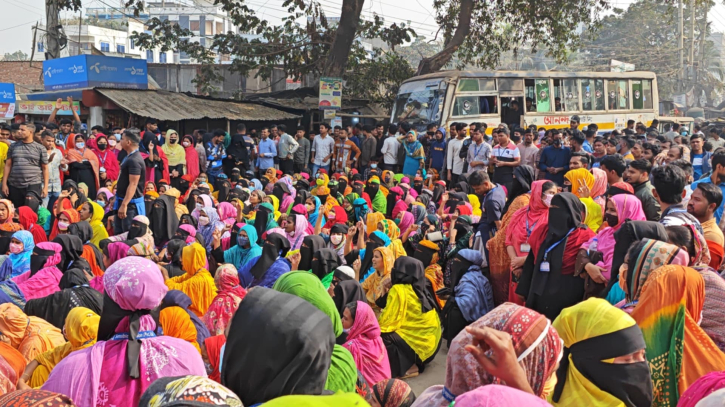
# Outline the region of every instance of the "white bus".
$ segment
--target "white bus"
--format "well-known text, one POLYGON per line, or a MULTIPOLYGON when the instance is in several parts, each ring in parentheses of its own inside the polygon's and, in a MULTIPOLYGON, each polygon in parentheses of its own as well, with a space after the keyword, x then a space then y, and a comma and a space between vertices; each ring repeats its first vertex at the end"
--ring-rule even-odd
POLYGON ((657 117, 658 97, 656 77, 653 72, 579 72, 465 71, 455 71, 438 72, 408 79, 400 86, 391 117, 392 124, 407 121, 418 131, 424 132, 430 123, 447 128, 454 122, 486 122, 489 132, 501 123, 517 124, 524 128, 534 124, 537 128, 560 128, 569 127, 570 117, 576 115, 580 117, 580 128, 592 123, 597 123, 600 133, 625 128, 629 119, 648 125, 657 117))

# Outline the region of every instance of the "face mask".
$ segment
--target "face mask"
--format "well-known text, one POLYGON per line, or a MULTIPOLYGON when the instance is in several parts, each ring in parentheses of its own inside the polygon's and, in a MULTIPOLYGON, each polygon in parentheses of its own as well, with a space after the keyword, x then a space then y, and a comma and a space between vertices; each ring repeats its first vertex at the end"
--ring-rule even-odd
POLYGON ((9 248, 10 252, 13 254, 20 254, 23 250, 23 246, 22 244, 10 243, 9 248))
POLYGON ((205 226, 209 224, 210 220, 208 216, 200 216, 199 219, 199 224, 203 226, 205 226))
POLYGON ((613 227, 619 224, 618 216, 617 215, 613 215, 609 213, 605 213, 605 216, 604 216, 607 223, 610 227, 613 227))
POLYGON ((102 207, 106 208, 105 207, 106 205, 105 201, 101 200, 96 200, 96 203, 102 207))
POLYGON ((197 210, 201 210, 203 207, 203 205, 199 203, 196 203, 195 205, 197 210))
POLYGON ((79 143, 76 143, 76 147, 80 149, 83 149, 85 147, 85 143, 83 142, 79 143))
POLYGON ((394 218, 394 223, 397 225, 399 225, 401 220, 400 218, 396 218, 395 220, 394 218))
POLYGON ((169 142, 171 144, 176 144, 177 142, 177 140, 175 139, 170 139, 169 142))
POLYGON ((316 181, 316 185, 319 186, 324 186, 325 182, 324 179, 317 179, 316 181))
POLYGON ((558 148, 559 147, 561 147, 561 140, 557 139, 558 140, 554 140, 553 145, 558 148))
POLYGON ((120 141, 121 139, 121 134, 116 134, 114 135, 117 141, 120 141))
POLYGON ((70 224, 66 222, 60 221, 58 221, 58 228, 61 230, 67 230, 70 224))
POLYGON ((543 200, 544 204, 548 207, 552 206, 551 205, 551 202, 554 195, 546 194, 545 193, 543 200))
POLYGON ((341 235, 331 235, 330 238, 331 243, 333 243, 333 245, 338 245, 342 242, 343 238, 343 236, 341 235))
POLYGON ((183 142, 182 145, 184 147, 189 147, 191 143, 187 142, 183 142))
POLYGON ((116 144, 116 140, 114 139, 110 139, 109 138, 108 143, 111 147, 114 147, 116 144))
POLYGON ((103 143, 105 144, 97 144, 97 145, 99 149, 99 150, 103 151, 107 148, 107 144, 103 143))
POLYGON ((332 213, 331 212, 329 216, 328 214, 328 220, 333 221, 335 220, 335 215, 332 213))
POLYGON ((377 168, 377 164, 370 164, 370 166, 372 169, 376 169, 377 168))
POLYGON ((310 213, 315 210, 315 206, 310 204, 306 204, 306 208, 309 214, 310 213))
POLYGON ((238 236, 237 241, 239 246, 242 247, 247 246, 245 245, 249 244, 249 239, 248 237, 238 236))

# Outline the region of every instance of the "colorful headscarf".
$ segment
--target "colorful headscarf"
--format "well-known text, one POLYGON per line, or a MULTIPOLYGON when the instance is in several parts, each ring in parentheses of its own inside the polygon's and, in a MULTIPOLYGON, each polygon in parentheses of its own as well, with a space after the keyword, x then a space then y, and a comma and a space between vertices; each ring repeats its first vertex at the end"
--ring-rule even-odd
POLYGON ((192 322, 188 312, 179 306, 170 306, 172 307, 167 307, 160 311, 159 318, 159 323, 165 336, 169 336, 184 340, 193 345, 199 352, 201 355, 201 350, 197 341, 197 330, 192 322))
POLYGON ((650 239, 643 239, 639 244, 641 247, 636 259, 629 259, 629 264, 634 264, 634 268, 627 267, 626 272, 620 274, 620 286, 624 291, 628 302, 634 304, 628 304, 624 306, 635 305, 639 299, 644 286, 651 273, 663 266, 670 265, 678 265, 687 266, 689 263, 689 256, 687 252, 672 244, 650 239))
POLYGON ((0 221, 0 223, 12 223, 13 221, 14 216, 15 212, 15 208, 12 202, 8 199, 0 199, 0 204, 1 204, 5 205, 8 211, 8 215, 6 220, 4 221, 0 221))
POLYGON ((226 327, 230 322, 242 299, 246 296, 247 292, 244 288, 240 286, 240 282, 237 270, 232 264, 224 264, 217 269, 214 278, 215 285, 217 289, 217 295, 212 302, 203 318, 205 324, 209 330, 212 336, 217 335, 224 334, 226 327))
POLYGON ((155 407, 178 406, 184 405, 189 406, 215 406, 222 405, 232 407, 243 407, 241 400, 230 390, 218 383, 208 378, 196 376, 183 376, 181 377, 164 377, 157 380, 148 387, 141 397, 138 407, 155 407))
POLYGON ((11 407, 15 406, 32 407, 71 407, 75 406, 72 400, 68 397, 62 394, 38 389, 30 389, 28 390, 17 390, 0 397, 0 405, 11 407))
POLYGON ((711 394, 721 389, 725 389, 725 372, 711 372, 701 377, 686 390, 681 396, 678 403, 678 407, 694 407, 698 405, 699 401, 705 398, 711 394))
POLYGON ((23 244, 23 251, 17 254, 12 253, 7 257, 12 264, 12 277, 18 276, 30 270, 30 261, 33 250, 35 246, 32 233, 24 230, 16 231, 11 237, 18 240, 23 244))
POLYGON ((506 385, 490 384, 465 393, 455 398, 455 407, 477 407, 481 406, 492 407, 507 407, 516 406, 539 407, 550 407, 551 405, 544 400, 526 392, 510 387, 506 385))
POLYGON ((380 327, 374 312, 367 303, 357 300, 354 307, 353 324, 348 332, 347 341, 343 346, 350 351, 356 364, 364 377, 369 383, 376 383, 382 380, 389 379, 391 374, 387 351, 381 337, 380 327))
POLYGON ((416 397, 410 386, 402 380, 396 379, 390 379, 378 382, 373 385, 373 391, 376 398, 382 407, 410 407, 416 399, 416 397))

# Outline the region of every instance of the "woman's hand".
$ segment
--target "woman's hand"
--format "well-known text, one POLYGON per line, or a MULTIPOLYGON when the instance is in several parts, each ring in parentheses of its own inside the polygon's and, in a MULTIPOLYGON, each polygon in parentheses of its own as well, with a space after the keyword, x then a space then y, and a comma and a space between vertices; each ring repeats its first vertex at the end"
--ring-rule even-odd
POLYGON ((352 240, 357 232, 357 227, 355 226, 351 226, 348 231, 347 236, 347 240, 350 241, 352 240))
MULTIPOLYGON (((585 267, 587 273, 594 282, 601 284, 603 284, 607 282, 606 278, 602 275, 607 270, 603 268, 589 262, 585 267)), ((581 274, 582 278, 585 276, 581 274)))
POLYGON ((353 262, 352 267, 356 274, 357 274, 360 272, 361 264, 361 260, 358 258, 353 262))
POLYGON ((589 198, 591 194, 591 191, 589 187, 583 181, 579 180, 579 183, 578 194, 580 198, 589 198))
POLYGON ((516 257, 512 259, 511 260, 511 269, 522 269, 526 259, 525 255, 521 257, 516 257))
POLYGON ((212 236, 212 247, 215 248, 219 247, 220 245, 222 232, 215 228, 215 229, 212 236))
POLYGON ((298 252, 292 255, 288 258, 288 262, 289 260, 291 264, 291 270, 296 271, 294 270, 298 270, 300 261, 301 261, 301 254, 298 250, 298 252))

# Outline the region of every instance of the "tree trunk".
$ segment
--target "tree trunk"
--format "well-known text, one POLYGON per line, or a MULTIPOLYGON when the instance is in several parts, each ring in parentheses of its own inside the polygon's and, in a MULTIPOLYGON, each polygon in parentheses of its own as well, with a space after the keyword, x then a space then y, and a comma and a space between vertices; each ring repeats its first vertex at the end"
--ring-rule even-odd
POLYGON ((344 73, 350 51, 358 29, 361 14, 364 2, 364 0, 343 0, 341 11, 341 17, 337 29, 335 37, 326 61, 323 75, 333 77, 342 77, 344 73))
POLYGON ((442 68, 452 59, 453 55, 458 49, 470 32, 470 25, 474 4, 474 0, 461 0, 460 12, 459 13, 458 24, 454 33, 450 40, 441 51, 431 57, 422 59, 418 68, 417 75, 422 75, 438 71, 442 68))

